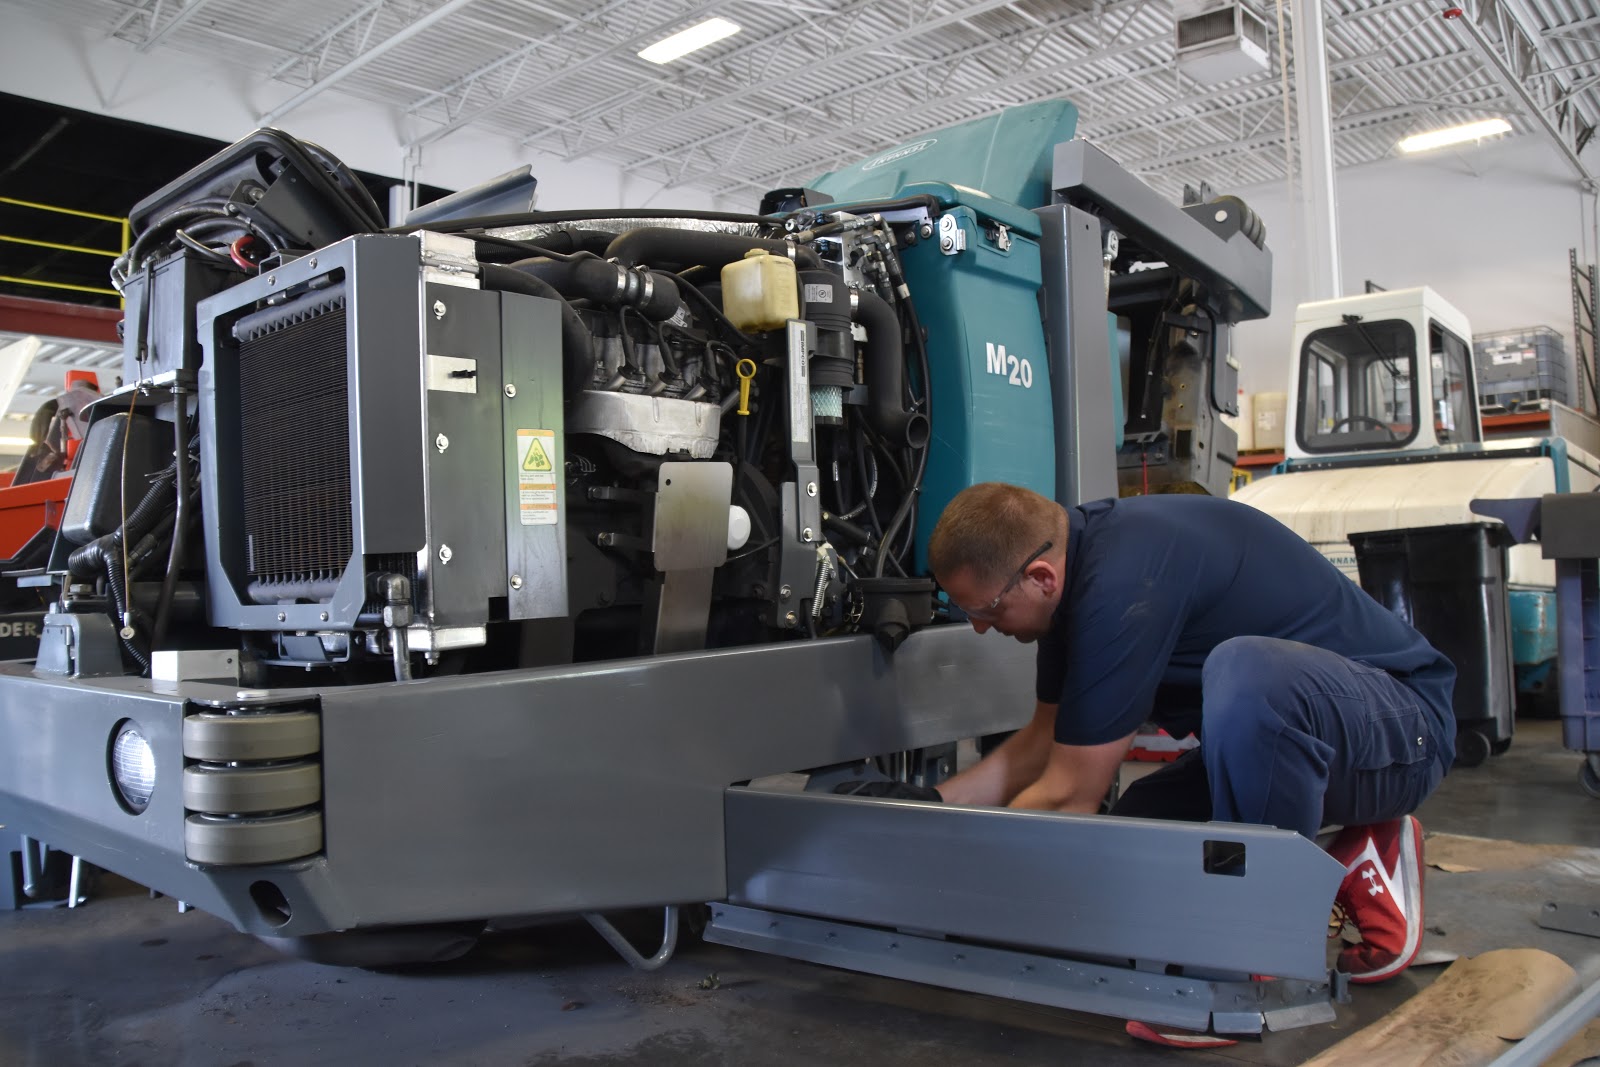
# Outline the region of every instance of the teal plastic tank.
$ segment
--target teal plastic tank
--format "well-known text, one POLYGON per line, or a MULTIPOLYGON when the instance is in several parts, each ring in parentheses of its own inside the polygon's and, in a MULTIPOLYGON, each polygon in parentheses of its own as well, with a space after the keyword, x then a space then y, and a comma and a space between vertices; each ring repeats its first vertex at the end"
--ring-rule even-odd
POLYGON ((927 541, 944 506, 964 487, 984 481, 1005 481, 1054 497, 1056 464, 1051 385, 1039 300, 1041 283, 1040 223, 1029 207, 1047 204, 1054 145, 1071 138, 1078 112, 1066 101, 1046 101, 938 132, 809 183, 846 211, 854 203, 922 194, 933 195, 959 230, 964 248, 950 253, 941 248, 941 233, 901 251, 903 265, 927 338, 931 383, 931 443, 915 539, 916 567, 925 574, 927 541))

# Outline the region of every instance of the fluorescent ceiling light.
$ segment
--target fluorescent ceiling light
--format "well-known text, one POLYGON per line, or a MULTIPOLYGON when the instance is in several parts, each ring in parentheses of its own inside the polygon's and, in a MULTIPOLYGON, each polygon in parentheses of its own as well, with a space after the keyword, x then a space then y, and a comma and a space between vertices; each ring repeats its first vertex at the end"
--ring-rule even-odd
POLYGON ((1400 150, 1408 153, 1419 152, 1459 143, 1476 140, 1509 132, 1512 128, 1509 122, 1502 118, 1493 118, 1413 135, 1398 142, 1400 150))
POLYGON ((25 449, 31 446, 32 440, 28 437, 4 436, 0 438, 0 448, 14 448, 25 449))
POLYGON ((670 36, 636 53, 642 58, 653 63, 665 64, 739 32, 741 27, 728 20, 720 17, 713 17, 670 36))

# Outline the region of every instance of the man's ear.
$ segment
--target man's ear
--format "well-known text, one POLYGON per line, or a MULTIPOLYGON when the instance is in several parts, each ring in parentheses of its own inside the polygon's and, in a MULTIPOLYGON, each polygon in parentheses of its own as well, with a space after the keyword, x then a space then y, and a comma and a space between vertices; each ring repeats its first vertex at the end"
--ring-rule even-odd
POLYGON ((1048 595, 1054 595, 1061 591, 1061 576, 1057 568, 1047 560, 1041 559, 1035 561, 1029 565, 1025 572, 1029 578, 1039 584, 1043 591, 1048 595))

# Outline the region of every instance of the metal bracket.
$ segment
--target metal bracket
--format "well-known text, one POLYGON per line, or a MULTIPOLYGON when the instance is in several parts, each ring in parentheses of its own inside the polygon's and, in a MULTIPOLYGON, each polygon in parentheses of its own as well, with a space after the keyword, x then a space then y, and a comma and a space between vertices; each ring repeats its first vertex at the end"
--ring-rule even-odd
POLYGON ((990 222, 985 226, 987 235, 1000 252, 1009 252, 1012 244, 1009 227, 997 222, 990 222))
POLYGON ((471 239, 432 231, 420 230, 413 233, 421 242, 420 262, 423 268, 424 281, 469 288, 479 288, 475 243, 471 239))
POLYGON ((712 906, 712 917, 704 936, 709 942, 821 964, 1015 1000, 1199 1030, 1214 1027, 1218 1033, 1257 1033, 1335 1021, 1334 1002, 1349 1000, 1343 976, 1330 973, 1328 982, 1219 980, 1185 977, 952 941, 894 930, 859 926, 720 903, 712 906))
POLYGON ((1600 899, 1588 903, 1551 901, 1544 904, 1537 921, 1542 928, 1600 938, 1600 899))
POLYGON ((938 223, 939 247, 943 255, 957 255, 968 247, 966 234, 955 215, 948 213, 940 216, 938 223))

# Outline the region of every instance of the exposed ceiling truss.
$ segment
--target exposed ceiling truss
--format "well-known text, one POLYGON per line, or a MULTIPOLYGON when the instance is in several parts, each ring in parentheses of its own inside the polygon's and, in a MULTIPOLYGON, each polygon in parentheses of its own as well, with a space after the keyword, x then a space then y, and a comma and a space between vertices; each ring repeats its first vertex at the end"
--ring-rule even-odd
MULTIPOLYGON (((696 186, 751 205, 770 187, 795 183, 922 133, 1020 103, 1063 95, 1080 106, 1080 131, 1169 196, 1200 179, 1222 188, 1281 180, 1287 165, 1277 26, 1280 15, 1292 36, 1287 1, 1250 0, 1274 31, 1270 69, 1217 87, 1194 82, 1175 66, 1172 0, 277 0, 0 0, 47 17, 90 26, 154 55, 168 49, 209 55, 283 86, 263 120, 293 126, 294 109, 324 93, 343 93, 398 108, 411 152, 448 150, 450 135, 467 128, 499 135, 561 160, 599 159, 667 187, 696 186), (639 49, 711 14, 732 19, 743 32, 672 64, 657 67, 636 57, 639 49)), ((1590 0, 1462 0, 1456 19, 1436 0, 1324 0, 1335 159, 1344 168, 1385 158, 1407 133, 1497 115, 1510 119, 1517 134, 1548 137, 1582 179, 1592 171, 1581 156, 1600 114, 1600 22, 1590 0)))

